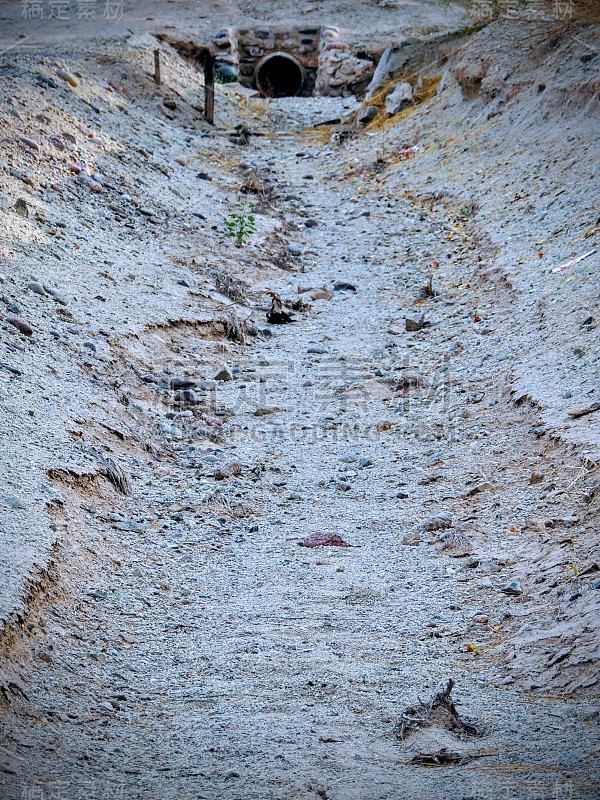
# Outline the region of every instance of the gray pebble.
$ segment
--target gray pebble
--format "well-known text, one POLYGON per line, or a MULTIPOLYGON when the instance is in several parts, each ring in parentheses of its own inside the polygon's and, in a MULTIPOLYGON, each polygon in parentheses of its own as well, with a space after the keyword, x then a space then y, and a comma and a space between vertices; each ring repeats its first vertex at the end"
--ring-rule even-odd
POLYGON ((523 589, 519 581, 514 580, 508 583, 501 591, 506 594, 515 595, 519 595, 523 593, 523 589))
POLYGON ((177 438, 181 438, 183 434, 181 430, 178 427, 170 425, 166 423, 161 423, 161 428, 164 432, 177 438))
POLYGON ((140 532, 144 531, 146 527, 144 523, 138 522, 134 520, 124 520, 124 521, 115 523, 114 527, 121 531, 125 531, 140 532))
POLYGON ((38 282, 34 281, 29 283, 27 288, 31 291, 41 296, 45 296, 47 293, 43 286, 38 282))
POLYGON ((229 381, 233 379, 233 374, 231 370, 227 365, 223 365, 214 376, 213 381, 229 381))
POLYGON ((7 496, 5 499, 8 506, 14 509, 21 509, 25 507, 23 503, 17 498, 13 496, 7 496))

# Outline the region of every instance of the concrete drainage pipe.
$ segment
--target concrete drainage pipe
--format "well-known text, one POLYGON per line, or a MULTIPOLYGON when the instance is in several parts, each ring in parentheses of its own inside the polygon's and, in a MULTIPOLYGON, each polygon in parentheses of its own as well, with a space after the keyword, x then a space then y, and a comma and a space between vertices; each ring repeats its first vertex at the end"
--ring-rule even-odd
POLYGON ((258 63, 255 70, 255 78, 256 86, 264 97, 274 97, 297 96, 302 90, 305 80, 305 72, 303 67, 295 57, 287 53, 279 51, 264 56, 258 63))

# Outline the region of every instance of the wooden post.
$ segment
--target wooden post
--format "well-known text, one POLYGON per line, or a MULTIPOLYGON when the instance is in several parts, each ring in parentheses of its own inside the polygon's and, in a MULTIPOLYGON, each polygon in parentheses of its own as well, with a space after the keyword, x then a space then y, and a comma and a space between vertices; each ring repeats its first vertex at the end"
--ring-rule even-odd
POLYGON ((161 79, 160 56, 160 51, 156 48, 154 51, 154 79, 156 84, 160 86, 161 84, 161 79))
POLYGON ((205 118, 210 124, 214 124, 214 68, 215 60, 213 55, 207 52, 204 58, 205 101, 205 118))

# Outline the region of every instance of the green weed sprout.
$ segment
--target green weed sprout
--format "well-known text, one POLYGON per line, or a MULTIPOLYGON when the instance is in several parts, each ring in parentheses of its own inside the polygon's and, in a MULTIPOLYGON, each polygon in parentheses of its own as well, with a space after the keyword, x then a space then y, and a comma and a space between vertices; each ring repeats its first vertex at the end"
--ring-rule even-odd
POLYGON ((255 219, 251 212, 254 206, 246 200, 245 201, 236 203, 233 208, 237 210, 232 211, 229 217, 226 221, 226 225, 229 236, 235 237, 238 245, 243 245, 248 236, 256 231, 255 219))

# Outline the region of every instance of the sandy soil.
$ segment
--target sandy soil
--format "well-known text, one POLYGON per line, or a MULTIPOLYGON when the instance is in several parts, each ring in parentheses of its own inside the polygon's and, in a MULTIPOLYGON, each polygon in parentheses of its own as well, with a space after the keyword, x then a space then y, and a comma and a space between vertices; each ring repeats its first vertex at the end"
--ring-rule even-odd
MULTIPOLYGON (((3 195, 1 382, 2 431, 2 621, 0 785, 6 798, 492 798, 598 798, 598 413, 574 414, 598 401, 598 253, 555 273, 552 269, 594 249, 598 235, 597 27, 581 24, 559 30, 539 21, 498 22, 450 43, 436 44, 410 76, 423 102, 357 131, 353 101, 310 98, 267 102, 236 86, 218 87, 216 128, 202 121, 202 75, 162 44, 164 86, 151 82, 152 32, 171 24, 200 35, 233 18, 260 18, 262 5, 147 5, 116 33, 65 26, 60 38, 39 24, 25 44, 4 52, 2 69, 3 195), (397 731, 405 708, 430 699, 451 677, 459 714, 478 729, 472 736, 437 718, 401 740, 397 731), (224 222, 239 198, 252 200, 258 231, 240 248, 228 237, 224 222), (285 326, 267 323, 272 290, 283 296, 294 322, 285 326), (299 547, 304 538, 321 530, 339 535, 350 547, 299 547), (431 768, 419 763, 444 748, 461 763, 431 768), (226 133, 242 122, 254 133, 246 147, 232 142, 226 133), (178 377, 196 384, 184 399, 172 385, 178 377), (314 125, 334 116, 347 119, 339 128, 314 125), (425 327, 407 332, 405 320, 422 317, 425 327), (26 321, 32 333, 19 333, 10 316, 26 321)), ((465 20, 460 9, 406 3, 402 31, 440 32, 465 20)), ((397 7, 351 3, 358 36, 399 31, 397 7)), ((15 3, 3 5, 8 42, 26 30, 15 3)), ((349 8, 310 3, 304 13, 337 18, 349 8)), ((293 19, 290 7, 277 5, 280 20, 293 19)))

